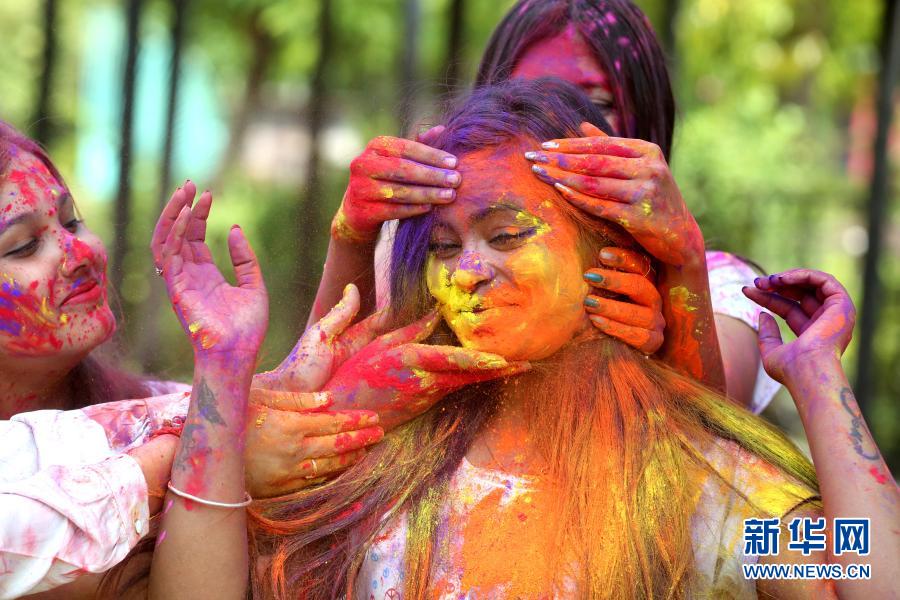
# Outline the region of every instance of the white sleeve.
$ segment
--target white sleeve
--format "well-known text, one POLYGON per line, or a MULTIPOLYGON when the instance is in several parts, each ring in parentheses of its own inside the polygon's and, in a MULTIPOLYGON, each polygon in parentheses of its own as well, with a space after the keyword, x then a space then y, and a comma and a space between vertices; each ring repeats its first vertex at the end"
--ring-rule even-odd
POLYGON ((0 598, 11 598, 52 588, 72 581, 85 572, 97 573, 106 571, 122 560, 148 530, 149 524, 147 489, 143 474, 136 461, 128 455, 119 454, 91 465, 75 466, 50 466, 26 479, 0 483, 0 598))
MULTIPOLYGON (((711 251, 706 253, 711 298, 714 313, 731 317, 741 321, 757 332, 760 312, 766 312, 758 305, 743 295, 741 289, 745 286, 753 286, 754 279, 759 276, 751 267, 734 255, 718 251, 711 251)), ((757 370, 757 375, 750 410, 756 414, 761 413, 771 401, 781 386, 766 373, 760 361, 757 370)))
POLYGON ((145 442, 151 432, 186 414, 189 392, 160 397, 98 405, 75 411, 46 410, 20 414, 7 421, 0 421, 0 534, 0 598, 9 598, 48 589, 70 582, 85 572, 104 572, 121 560, 147 531, 149 518, 146 482, 137 461, 122 452, 145 442))

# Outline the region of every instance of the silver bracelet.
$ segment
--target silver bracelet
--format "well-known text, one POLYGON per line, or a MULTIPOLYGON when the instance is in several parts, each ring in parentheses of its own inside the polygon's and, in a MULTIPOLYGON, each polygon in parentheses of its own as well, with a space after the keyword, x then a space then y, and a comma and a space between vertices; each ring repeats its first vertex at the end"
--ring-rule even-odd
POLYGON ((238 503, 224 503, 205 499, 189 494, 174 487, 170 481, 167 485, 168 489, 174 494, 183 498, 189 500, 208 506, 222 508, 242 508, 252 504, 252 498, 249 493, 245 491, 245 500, 238 503))

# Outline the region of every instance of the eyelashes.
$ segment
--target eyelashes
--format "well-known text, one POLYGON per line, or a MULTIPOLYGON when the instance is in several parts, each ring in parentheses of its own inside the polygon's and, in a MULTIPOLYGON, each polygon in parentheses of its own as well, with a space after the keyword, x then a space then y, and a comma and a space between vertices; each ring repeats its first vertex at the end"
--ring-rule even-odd
MULTIPOLYGON (((537 233, 538 227, 529 227, 524 229, 513 232, 501 232, 491 237, 488 242, 492 247, 498 250, 511 250, 520 246, 537 233)), ((440 240, 436 240, 429 243, 428 250, 438 258, 450 258, 463 247, 458 241, 440 240)))

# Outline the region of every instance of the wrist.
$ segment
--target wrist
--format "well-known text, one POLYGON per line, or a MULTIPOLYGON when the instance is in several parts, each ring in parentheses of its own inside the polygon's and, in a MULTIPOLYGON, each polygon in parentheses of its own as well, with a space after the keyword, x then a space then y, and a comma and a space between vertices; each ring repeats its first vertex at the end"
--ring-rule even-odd
POLYGON ((165 434, 155 437, 144 444, 127 452, 138 464, 143 474, 147 485, 149 510, 151 515, 158 513, 162 507, 166 486, 169 480, 175 454, 179 440, 178 436, 171 434, 165 434))
POLYGON ((256 368, 258 350, 219 350, 215 351, 205 350, 195 351, 194 356, 195 372, 226 372, 231 379, 242 378, 252 379, 256 368))
POLYGON ((785 364, 782 370, 784 374, 785 385, 790 390, 811 383, 815 385, 823 376, 844 375, 842 364, 836 353, 823 350, 819 350, 798 354, 785 364))
POLYGON ((330 231, 332 240, 339 242, 347 243, 358 245, 375 244, 381 227, 377 227, 373 230, 367 230, 357 225, 352 224, 341 207, 333 218, 330 231))

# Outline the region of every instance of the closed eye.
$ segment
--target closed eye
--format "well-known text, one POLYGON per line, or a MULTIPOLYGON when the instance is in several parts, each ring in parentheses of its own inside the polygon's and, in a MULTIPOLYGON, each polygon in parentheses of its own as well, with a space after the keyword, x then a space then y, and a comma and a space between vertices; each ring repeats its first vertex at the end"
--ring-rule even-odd
POLYGON ((429 243, 428 250, 436 257, 441 259, 448 258, 454 255, 461 247, 460 243, 445 241, 436 241, 429 243))
POLYGON ((525 240, 531 237, 536 233, 537 229, 536 227, 531 227, 515 232, 502 232, 494 236, 489 240, 492 245, 501 249, 506 248, 516 247, 525 240))
POLYGON ((6 257, 25 257, 29 256, 35 252, 38 246, 39 242, 37 238, 33 238, 3 255, 6 257))

